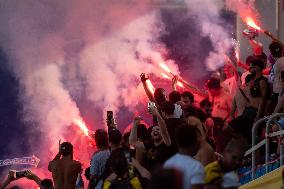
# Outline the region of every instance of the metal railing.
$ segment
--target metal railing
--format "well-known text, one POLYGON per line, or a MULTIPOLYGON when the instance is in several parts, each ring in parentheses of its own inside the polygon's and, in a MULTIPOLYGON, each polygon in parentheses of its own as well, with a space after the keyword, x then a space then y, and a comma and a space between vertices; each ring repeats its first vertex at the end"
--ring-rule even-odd
POLYGON ((280 166, 283 165, 283 152, 284 154, 282 138, 284 134, 284 131, 276 120, 277 118, 284 117, 284 113, 277 113, 267 117, 265 117, 261 119, 254 123, 252 130, 252 148, 247 151, 246 150, 245 156, 247 156, 252 153, 252 167, 251 165, 252 180, 255 179, 256 163, 256 150, 265 145, 265 173, 268 173, 269 165, 269 155, 270 157, 269 150, 269 139, 272 137, 279 136, 281 137, 280 141, 280 166), (265 139, 260 142, 256 145, 256 132, 260 126, 260 124, 266 121, 265 134, 265 139), (278 125, 280 130, 276 132, 271 133, 269 132, 272 125, 272 123, 278 125))

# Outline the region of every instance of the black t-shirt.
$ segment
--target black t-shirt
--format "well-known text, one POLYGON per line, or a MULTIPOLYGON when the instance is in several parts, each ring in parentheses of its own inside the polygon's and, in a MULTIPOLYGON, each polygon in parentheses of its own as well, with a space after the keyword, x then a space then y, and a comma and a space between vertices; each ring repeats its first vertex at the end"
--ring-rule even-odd
MULTIPOLYGON (((119 150, 122 154, 126 154, 124 153, 127 152, 130 154, 130 159, 131 157, 135 158, 135 151, 134 151, 130 149, 126 146, 123 146, 111 152, 111 156, 113 152, 118 152, 119 150)), ((103 181, 105 179, 113 172, 111 168, 111 158, 109 158, 106 163, 105 168, 105 170, 102 176, 103 181)))
POLYGON ((196 117, 202 121, 200 122, 205 122, 208 117, 204 111, 199 108, 195 106, 192 106, 188 107, 188 108, 184 110, 184 116, 187 117, 192 116, 196 117))
POLYGON ((145 166, 148 170, 152 170, 155 167, 161 165, 168 159, 173 155, 174 155, 174 151, 172 146, 168 147, 170 146, 165 145, 165 143, 161 143, 161 144, 157 146, 153 145, 148 145, 146 149, 146 153, 144 157, 145 161, 145 166))
POLYGON ((176 128, 181 124, 183 123, 183 120, 179 118, 168 118, 170 119, 166 119, 165 121, 168 132, 171 139, 172 146, 176 146, 175 141, 174 133, 176 128))

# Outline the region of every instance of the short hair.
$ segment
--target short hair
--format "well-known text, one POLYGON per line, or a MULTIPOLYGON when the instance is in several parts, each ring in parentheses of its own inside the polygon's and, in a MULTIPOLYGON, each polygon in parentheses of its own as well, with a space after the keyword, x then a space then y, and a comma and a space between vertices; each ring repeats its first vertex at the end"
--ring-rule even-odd
POLYGON ((190 98, 188 99, 192 102, 194 102, 194 96, 191 92, 187 91, 184 91, 181 95, 181 97, 186 98, 190 98))
POLYGON ((112 151, 110 156, 109 158, 109 162, 111 167, 114 172, 118 177, 122 177, 128 170, 128 164, 127 160, 125 156, 125 152, 124 149, 118 149, 113 151, 112 151))
POLYGON ((62 156, 67 156, 73 154, 73 145, 69 142, 63 142, 60 146, 60 154, 64 155, 62 156))
POLYGON ((254 79, 254 75, 252 74, 248 74, 245 78, 245 83, 248 83, 254 79))
POLYGON ((43 179, 43 181, 42 179, 40 183, 41 187, 41 188, 48 189, 53 189, 54 187, 53 188, 53 183, 51 179, 43 179))
POLYGON ((264 63, 262 59, 256 58, 252 60, 250 66, 254 66, 258 67, 262 69, 264 69, 264 63))
POLYGON ((181 96, 180 92, 176 91, 172 91, 169 95, 169 100, 174 103, 179 102, 181 100, 181 96))
POLYGON ((98 148, 105 148, 109 146, 108 140, 108 136, 107 132, 103 129, 97 129, 95 133, 95 141, 98 148))
POLYGON ((197 142, 198 135, 197 134, 197 130, 196 126, 194 126, 188 123, 182 123, 182 124, 178 126, 175 130, 174 134, 177 146, 179 147, 186 148, 190 148, 195 146, 197 142))
POLYGON ((162 104, 161 109, 161 110, 167 114, 167 115, 171 115, 174 114, 175 106, 175 104, 169 101, 166 101, 166 102, 162 104))
POLYGON ((269 46, 270 53, 276 58, 278 58, 282 57, 283 53, 283 51, 282 53, 283 49, 282 45, 278 42, 274 42, 276 41, 272 42, 269 46))
POLYGON ((160 105, 166 101, 166 99, 164 95, 165 90, 162 88, 157 88, 154 92, 154 98, 156 102, 156 103, 160 105))
POLYGON ((120 144, 120 143, 122 140, 122 135, 120 131, 118 129, 114 128, 112 129, 110 129, 108 133, 109 138, 109 142, 110 142, 116 145, 120 144))

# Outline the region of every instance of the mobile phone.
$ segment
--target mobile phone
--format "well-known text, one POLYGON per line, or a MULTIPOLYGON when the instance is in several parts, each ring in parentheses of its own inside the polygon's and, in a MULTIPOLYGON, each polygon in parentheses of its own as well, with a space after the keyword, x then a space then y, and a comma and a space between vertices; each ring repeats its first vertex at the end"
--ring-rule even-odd
POLYGON ((150 101, 149 103, 148 101, 148 108, 150 108, 155 107, 155 103, 150 101))
POLYGON ((107 126, 109 127, 113 127, 114 124, 113 111, 107 111, 107 126))
POLYGON ((17 178, 15 179, 21 178, 26 176, 27 172, 27 170, 23 170, 25 171, 20 171, 16 172, 15 177, 17 178))

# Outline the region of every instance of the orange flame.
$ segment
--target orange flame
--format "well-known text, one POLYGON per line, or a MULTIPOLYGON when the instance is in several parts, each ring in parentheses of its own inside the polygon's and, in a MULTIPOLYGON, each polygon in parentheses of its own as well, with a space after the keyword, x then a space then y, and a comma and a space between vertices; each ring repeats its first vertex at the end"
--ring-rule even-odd
POLYGON ((151 92, 153 95, 155 90, 155 89, 152 83, 148 78, 146 81, 146 84, 148 88, 151 92))
POLYGON ((171 71, 169 67, 164 63, 160 62, 162 63, 159 64, 161 68, 165 70, 166 72, 170 73, 171 71))
POLYGON ((170 80, 171 79, 167 74, 163 73, 161 73, 162 77, 165 79, 169 79, 170 80))
POLYGON ((245 23, 246 21, 246 23, 248 26, 253 28, 257 30, 261 30, 261 29, 256 23, 254 19, 250 17, 246 17, 245 21, 246 19, 245 23))
POLYGON ((74 120, 74 122, 77 126, 81 127, 80 128, 86 136, 89 136, 89 130, 86 125, 82 118, 78 118, 74 120))

